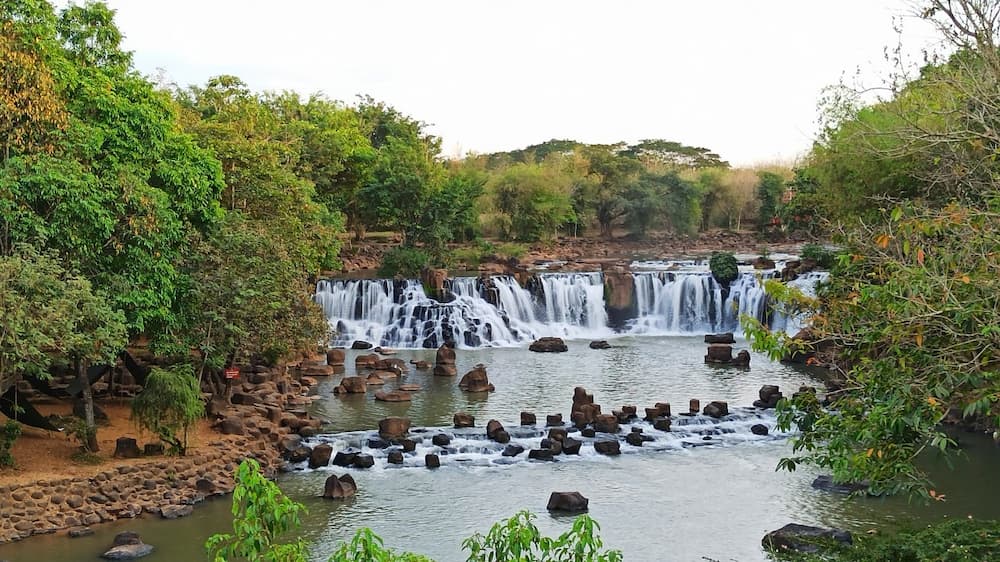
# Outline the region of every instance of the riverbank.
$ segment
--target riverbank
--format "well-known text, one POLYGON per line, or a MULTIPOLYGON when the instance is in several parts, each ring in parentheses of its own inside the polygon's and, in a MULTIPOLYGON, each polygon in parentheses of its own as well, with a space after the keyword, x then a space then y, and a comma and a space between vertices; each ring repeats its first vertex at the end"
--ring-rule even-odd
MULTIPOLYGON (((311 435, 323 422, 304 411, 317 380, 308 375, 333 374, 333 367, 325 365, 325 357, 319 356, 295 365, 270 368, 245 366, 231 392, 231 404, 208 404, 208 417, 189 429, 189 447, 186 457, 157 454, 155 448, 135 452, 136 458, 114 457, 115 445, 118 438, 156 441, 147 434, 143 436, 129 419, 128 402, 114 398, 98 403, 108 415, 108 423, 98 428, 99 453, 94 464, 82 464, 72 460, 79 446, 71 437, 58 433, 29 429, 14 443, 13 454, 18 466, 0 471, 0 497, 9 498, 0 505, 0 544, 21 540, 28 537, 65 531, 72 535, 89 533, 88 527, 121 519, 149 516, 171 519, 190 515, 195 505, 212 496, 228 494, 234 489, 233 472, 242 459, 254 457, 269 475, 275 474, 281 462, 279 447, 284 437, 294 434, 311 435)), ((66 414, 72 407, 63 403, 42 403, 38 408, 45 414, 66 414)))

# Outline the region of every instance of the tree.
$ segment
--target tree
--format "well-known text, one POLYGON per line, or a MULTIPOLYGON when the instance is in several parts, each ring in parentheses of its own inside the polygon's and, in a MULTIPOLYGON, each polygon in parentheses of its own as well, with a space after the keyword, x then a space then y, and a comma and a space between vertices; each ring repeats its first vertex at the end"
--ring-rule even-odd
POLYGON ((502 234, 503 238, 527 241, 533 241, 553 236, 560 227, 574 218, 570 193, 572 187, 570 183, 571 179, 554 166, 539 164, 515 164, 494 179, 490 186, 493 196, 494 206, 505 218, 502 234))
POLYGON ((643 166, 637 159, 622 155, 620 145, 611 145, 603 146, 593 145, 585 148, 584 152, 589 164, 587 182, 580 185, 577 194, 582 206, 593 209, 594 215, 600 226, 601 235, 608 238, 612 236, 613 223, 627 213, 626 202, 623 196, 643 166))
POLYGON ((142 390, 132 401, 132 417, 142 427, 156 434, 160 440, 169 445, 172 452, 183 456, 186 452, 188 427, 203 415, 204 409, 197 379, 193 376, 190 366, 181 364, 169 369, 153 368, 146 380, 142 390), (184 435, 178 436, 182 431, 184 435))
POLYGON ((758 173, 759 180, 756 189, 757 198, 759 203, 759 209, 757 225, 759 230, 764 231, 773 224, 778 215, 778 209, 784 190, 784 179, 779 175, 772 172, 764 171, 758 173))
POLYGON ((640 160, 648 167, 665 166, 676 169, 683 168, 728 168, 729 164, 718 155, 706 148, 685 146, 681 143, 659 139, 645 139, 636 144, 629 146, 622 151, 622 155, 640 160))
POLYGON ((614 562, 623 560, 622 552, 615 550, 603 550, 603 543, 598 534, 600 526, 586 514, 575 519, 571 530, 554 539, 542 536, 539 530, 532 522, 534 515, 526 511, 521 511, 509 519, 494 524, 485 536, 477 533, 463 542, 463 549, 469 551, 469 562, 512 562, 526 560, 542 562, 574 562, 580 560, 595 562, 614 562))

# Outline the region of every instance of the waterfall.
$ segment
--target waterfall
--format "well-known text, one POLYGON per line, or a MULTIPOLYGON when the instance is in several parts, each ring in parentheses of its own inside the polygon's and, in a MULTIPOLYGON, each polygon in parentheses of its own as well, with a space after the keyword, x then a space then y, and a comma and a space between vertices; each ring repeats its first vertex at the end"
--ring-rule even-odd
MULTIPOLYGON (((555 336, 572 339, 601 339, 617 335, 608 325, 602 273, 538 273, 523 288, 514 277, 503 275, 489 278, 457 277, 449 280, 447 287, 454 300, 442 303, 428 297, 418 280, 326 280, 318 282, 314 299, 322 307, 334 333, 332 345, 343 346, 360 339, 386 347, 409 348, 435 348, 450 340, 463 347, 517 346, 543 336, 555 336)), ((619 334, 632 335, 672 335, 740 331, 739 318, 745 313, 776 328, 794 333, 802 326, 802 318, 789 318, 779 312, 772 312, 759 278, 775 277, 775 271, 755 272, 745 268, 726 292, 701 265, 674 271, 649 271, 633 273, 636 315, 619 334)), ((827 273, 814 271, 790 283, 810 294, 827 273)))

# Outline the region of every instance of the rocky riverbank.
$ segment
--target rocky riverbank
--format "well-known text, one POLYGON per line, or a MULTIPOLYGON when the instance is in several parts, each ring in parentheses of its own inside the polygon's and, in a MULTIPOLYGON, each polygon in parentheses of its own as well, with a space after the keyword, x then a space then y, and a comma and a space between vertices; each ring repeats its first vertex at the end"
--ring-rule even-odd
POLYGON ((231 403, 209 402, 208 409, 214 437, 183 457, 155 455, 110 460, 94 468, 93 472, 81 476, 78 465, 65 475, 51 476, 35 481, 24 481, 30 476, 31 458, 17 459, 26 468, 19 476, 0 473, 0 544, 38 535, 67 531, 72 536, 87 533, 89 526, 121 519, 151 516, 172 519, 189 515, 197 504, 209 497, 231 493, 235 485, 233 477, 236 466, 248 456, 258 460, 267 474, 275 474, 281 462, 278 446, 288 435, 312 436, 323 423, 304 411, 316 380, 311 377, 334 373, 336 366, 326 364, 326 356, 317 356, 297 364, 273 368, 247 366, 242 368, 239 382, 232 387, 231 403))

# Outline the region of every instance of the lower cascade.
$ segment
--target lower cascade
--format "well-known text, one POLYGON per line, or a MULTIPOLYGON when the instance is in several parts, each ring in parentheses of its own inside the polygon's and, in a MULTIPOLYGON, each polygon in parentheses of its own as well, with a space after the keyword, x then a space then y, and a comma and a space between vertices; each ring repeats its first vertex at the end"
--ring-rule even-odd
MULTIPOLYGON (((334 333, 333 346, 348 346, 357 339, 392 348, 436 348, 449 342, 465 348, 516 346, 547 336, 574 339, 599 339, 621 335, 691 335, 740 330, 740 317, 745 314, 778 329, 793 333, 801 327, 800 319, 790 318, 771 308, 760 279, 776 277, 776 271, 745 271, 728 287, 721 286, 707 270, 631 272, 631 299, 622 322, 620 310, 616 310, 614 327, 609 319, 608 289, 604 273, 535 273, 522 287, 513 276, 456 277, 448 281, 448 299, 430 299, 419 280, 365 279, 319 280, 314 299, 323 309, 334 333)), ((807 294, 813 293, 816 285, 827 277, 826 272, 812 272, 789 282, 807 294)))

